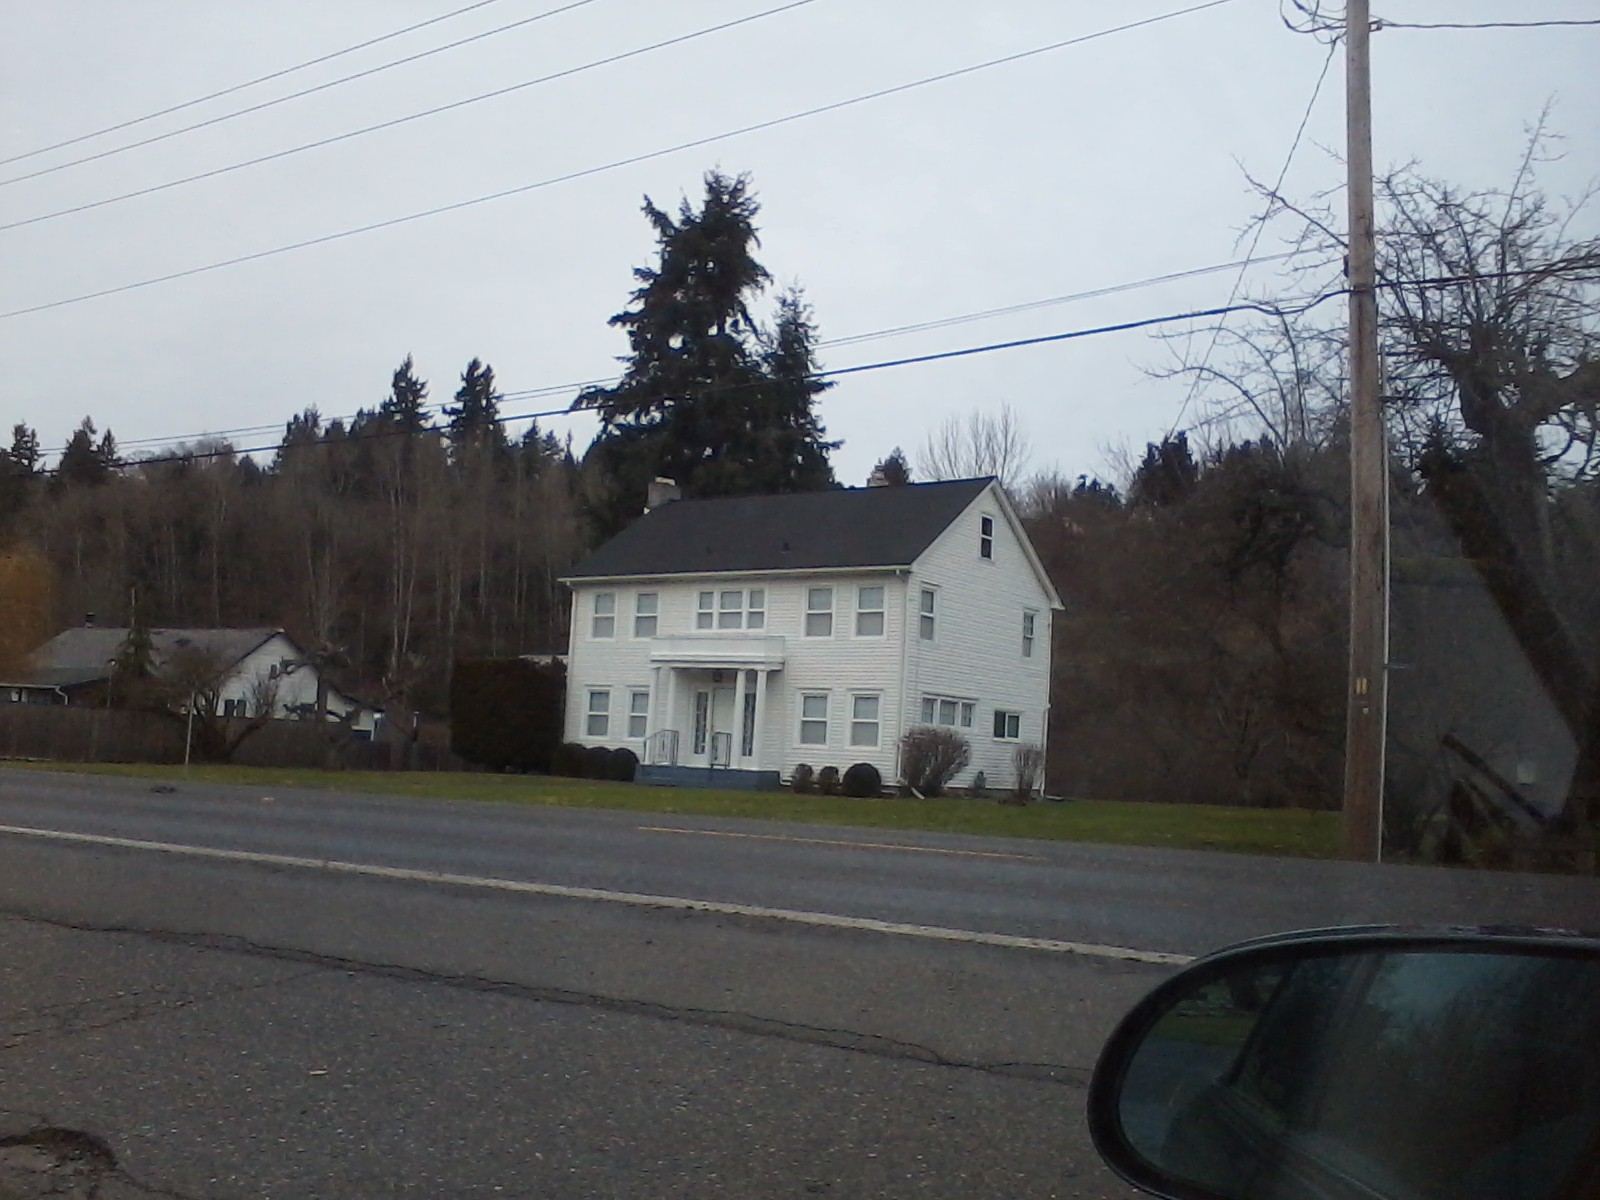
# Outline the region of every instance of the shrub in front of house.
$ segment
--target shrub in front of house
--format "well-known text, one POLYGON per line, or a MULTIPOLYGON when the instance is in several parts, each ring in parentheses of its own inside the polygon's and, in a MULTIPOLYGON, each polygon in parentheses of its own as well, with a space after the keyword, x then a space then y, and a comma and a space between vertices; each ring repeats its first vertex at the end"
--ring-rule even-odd
POLYGON ((602 746, 591 746, 585 748, 582 753, 583 758, 582 777, 587 779, 604 780, 611 778, 612 753, 610 749, 602 746))
POLYGON ((876 767, 869 763, 859 762, 846 769, 842 778, 842 790, 845 795, 854 798, 869 798, 878 796, 881 792, 882 784, 881 774, 876 767))
POLYGON ((496 770, 555 772, 554 760, 560 741, 566 679, 565 665, 533 663, 522 658, 458 660, 451 671, 449 706, 452 751, 469 762, 496 770))
POLYGON ((825 766, 818 773, 816 779, 820 791, 826 795, 838 795, 840 786, 840 773, 837 767, 825 766))
POLYGON ((553 755, 551 771, 556 775, 568 777, 582 777, 584 747, 580 743, 566 742, 559 745, 553 755))
POLYGON ((1025 804, 1038 791, 1042 781, 1045 762, 1045 753, 1042 747, 1033 743, 1021 743, 1013 749, 1013 763, 1015 779, 1010 797, 1012 803, 1025 804))
POLYGON ((988 794, 987 775, 981 768, 975 774, 971 783, 967 789, 967 794, 974 798, 986 798, 988 794))
POLYGON ((815 770, 809 764, 801 763, 794 768, 791 776, 790 787, 792 792, 805 794, 815 791, 815 770))
POLYGON ((971 754, 968 739, 955 730, 945 727, 924 725, 913 727, 900 740, 900 755, 902 779, 907 788, 925 797, 938 797, 952 778, 969 764, 971 754))
POLYGON ((640 762, 636 753, 627 747, 618 747, 610 752, 610 772, 608 777, 613 780, 623 782, 633 782, 640 762))

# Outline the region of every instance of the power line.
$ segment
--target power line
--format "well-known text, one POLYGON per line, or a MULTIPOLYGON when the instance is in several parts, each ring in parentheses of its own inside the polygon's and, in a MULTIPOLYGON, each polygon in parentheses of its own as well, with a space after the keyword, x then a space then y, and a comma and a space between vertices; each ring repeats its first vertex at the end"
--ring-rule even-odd
MULTIPOLYGON (((40 177, 83 164, 96 161, 222 123, 240 116, 256 112, 417 61, 585 6, 595 0, 573 0, 561 6, 487 31, 369 68, 365 70, 156 135, 25 174, 0 180, 0 187, 40 177)), ((16 223, 27 224, 105 204, 222 173, 218 171, 200 175, 117 197, 16 223)), ((232 170, 252 163, 243 163, 223 170, 232 170)))
MULTIPOLYGON (((1249 249, 1228 297, 1228 305, 1236 299, 1243 282, 1247 268, 1255 253, 1304 135, 1337 50, 1338 41, 1331 41, 1323 64, 1271 193, 1266 210, 1256 223, 1249 249)), ((1222 327, 1220 321, 1211 331, 1211 337, 1199 367, 1191 377, 1190 386, 1176 416, 1167 430, 1166 437, 1172 437, 1189 409, 1197 393, 1200 382, 1219 341, 1222 327)))
MULTIPOLYGON (((1229 315, 1233 312, 1249 310, 1276 317, 1305 313, 1331 300, 1348 295, 1344 287, 1271 303, 1250 301, 1027 338, 813 372, 804 378, 815 381, 908 365, 922 364, 1012 349, 1055 343, 1179 322, 1229 315)), ((1536 267, 1396 281, 1378 281, 1378 291, 1414 287, 1451 287, 1497 279, 1555 276, 1594 270, 1592 262, 1557 262, 1536 267)), ((125 465, 138 466, 194 461, 328 445, 324 442, 279 444, 196 452, 141 459, 125 465)), ((584 413, 598 413, 598 409, 567 407, 501 415, 494 419, 499 424, 584 413)), ((611 380, 591 380, 502 393, 500 399, 525 398, 604 383, 611 380)), ((760 380, 696 388, 696 396, 764 385, 760 380)), ((408 435, 417 431, 400 429, 361 434, 358 441, 408 435)), ((667 402, 678 397, 661 394, 648 399, 667 402)), ((268 430, 278 426, 251 426, 249 430, 268 430)), ((200 438, 216 435, 203 433, 193 436, 200 438)))
MULTIPOLYGON (((1294 250, 1253 259, 1237 260, 1162 274, 1088 290, 1023 303, 959 314, 927 321, 884 328, 818 341, 818 349, 844 347, 912 333, 925 332, 1066 303, 1118 294, 1257 264, 1284 260, 1303 255, 1306 251, 1294 250)), ((191 440, 270 432, 280 427, 282 421, 269 424, 219 429, 184 435, 129 439, 118 444, 124 448, 155 445, 166 446, 191 440)), ((578 391, 614 382, 610 376, 503 392, 500 398, 524 400, 578 391)), ((357 414, 344 414, 328 420, 353 421, 357 414)))
POLYGON ((1463 23, 1430 23, 1398 22, 1379 17, 1373 21, 1374 32, 1389 28, 1434 30, 1446 29, 1459 30, 1492 29, 1516 29, 1585 26, 1600 26, 1600 19, 1565 19, 1463 23))
MULTIPOLYGON (((482 102, 690 41, 810 4, 815 0, 790 0, 783 5, 757 13, 656 42, 651 44, 453 102, 181 178, 0 225, 0 231, 11 230, 141 197, 281 159, 482 102)), ((576 0, 576 2, 541 15, 546 16, 590 3, 594 0, 576 0)))
POLYGON ((1 313, 0 319, 13 318, 166 283, 409 223, 596 175, 769 129, 1023 60, 1126 31, 1227 4, 1234 0, 1206 0, 1206 2, 953 70, 730 130, 527 184, 401 216, 130 283, 1 313))
MULTIPOLYGON (((1278 307, 1252 302, 1234 305, 1197 310, 1067 331, 1043 336, 988 344, 808 373, 807 380, 816 381, 898 367, 927 363, 1146 328, 1161 324, 1203 319, 1245 309, 1266 312, 1282 311, 1278 307)), ((128 465, 139 467, 319 447, 327 447, 330 443, 321 442, 279 443, 144 458, 128 465)), ((500 424, 598 411, 594 409, 579 409, 569 405, 556 409, 498 415, 494 421, 500 424)), ((733 384, 695 388, 695 396, 762 386, 764 381, 743 381, 733 384)), ((395 429, 363 434, 355 441, 414 435, 416 430, 395 429)), ((1342 290, 1318 294, 1305 300, 1295 311, 1303 311, 1343 294, 1342 290)), ((681 398, 675 395, 662 394, 648 398, 660 402, 672 402, 681 398)), ((54 469, 40 474, 55 474, 54 469)))
POLYGON ((438 16, 320 56, 166 108, 0 160, 0 166, 4 166, 184 110, 308 68, 493 4, 500 0, 476 0, 476 2, 438 16))

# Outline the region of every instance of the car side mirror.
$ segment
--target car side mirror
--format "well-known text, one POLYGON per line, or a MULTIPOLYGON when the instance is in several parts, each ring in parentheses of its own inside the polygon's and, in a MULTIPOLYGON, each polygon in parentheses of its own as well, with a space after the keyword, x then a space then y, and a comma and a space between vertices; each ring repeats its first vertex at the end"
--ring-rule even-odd
POLYGON ((1089 1124, 1096 1148, 1127 1182, 1171 1200, 1600 1200, 1600 940, 1565 933, 1378 930, 1316 932, 1265 939, 1207 957, 1159 986, 1129 1014, 1107 1042, 1089 1091, 1089 1124))

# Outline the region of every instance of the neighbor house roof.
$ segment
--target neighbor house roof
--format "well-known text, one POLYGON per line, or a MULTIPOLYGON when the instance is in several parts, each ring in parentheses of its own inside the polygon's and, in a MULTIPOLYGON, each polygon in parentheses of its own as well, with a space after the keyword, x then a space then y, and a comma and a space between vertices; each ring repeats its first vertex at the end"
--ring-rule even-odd
POLYGON ((652 510, 584 559, 565 577, 570 580, 724 572, 909 566, 993 482, 990 477, 946 482, 831 490, 790 494, 675 501, 652 510))
MULTIPOLYGON (((83 626, 63 631, 32 653, 29 668, 16 673, 17 678, 2 681, 17 686, 67 687, 109 678, 112 663, 130 635, 127 627, 83 626)), ((152 663, 158 665, 181 650, 194 648, 231 667, 282 630, 264 627, 239 629, 150 629, 152 663)))

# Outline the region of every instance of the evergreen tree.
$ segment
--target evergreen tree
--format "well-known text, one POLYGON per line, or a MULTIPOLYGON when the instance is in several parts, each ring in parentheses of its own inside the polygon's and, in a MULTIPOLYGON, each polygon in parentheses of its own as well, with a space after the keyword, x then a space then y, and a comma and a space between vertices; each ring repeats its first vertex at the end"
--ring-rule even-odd
POLYGON ((58 486, 97 485, 108 482, 119 461, 114 438, 109 429, 96 440, 96 429, 90 417, 85 417, 66 443, 56 475, 58 486))
POLYGON ((426 412, 428 384, 415 375, 412 355, 408 355, 392 375, 390 395, 381 403, 378 413, 389 427, 405 431, 409 434, 423 431, 429 424, 426 412))
POLYGON ((473 451, 488 451, 494 459, 500 458, 508 443, 499 416, 499 395, 496 390, 493 367, 473 357, 461 378, 461 385, 455 394, 455 406, 446 406, 443 411, 448 420, 446 436, 450 444, 452 459, 459 466, 473 451))
POLYGON ((896 446, 887 457, 874 466, 869 482, 878 483, 888 486, 903 486, 911 482, 911 470, 902 447, 896 446))
POLYGON ((658 249, 655 266, 636 268, 630 307, 609 322, 627 332, 631 352, 618 385, 584 391, 574 406, 598 410, 602 428, 585 458, 593 514, 604 533, 617 529, 641 512, 650 478, 673 477, 689 496, 787 491, 826 486, 832 481, 822 429, 811 408, 815 397, 825 386, 814 378, 814 333, 809 312, 797 293, 780 299, 777 325, 764 335, 749 308, 771 277, 753 255, 759 244, 755 222, 759 209, 748 179, 710 172, 699 210, 685 200, 674 217, 646 199, 643 210, 655 231, 658 249))
POLYGON ((1129 491, 1130 502, 1137 506, 1166 508, 1179 504, 1193 492, 1200 476, 1200 469, 1189 447, 1186 431, 1164 437, 1161 443, 1149 443, 1143 459, 1133 478, 1129 491))

